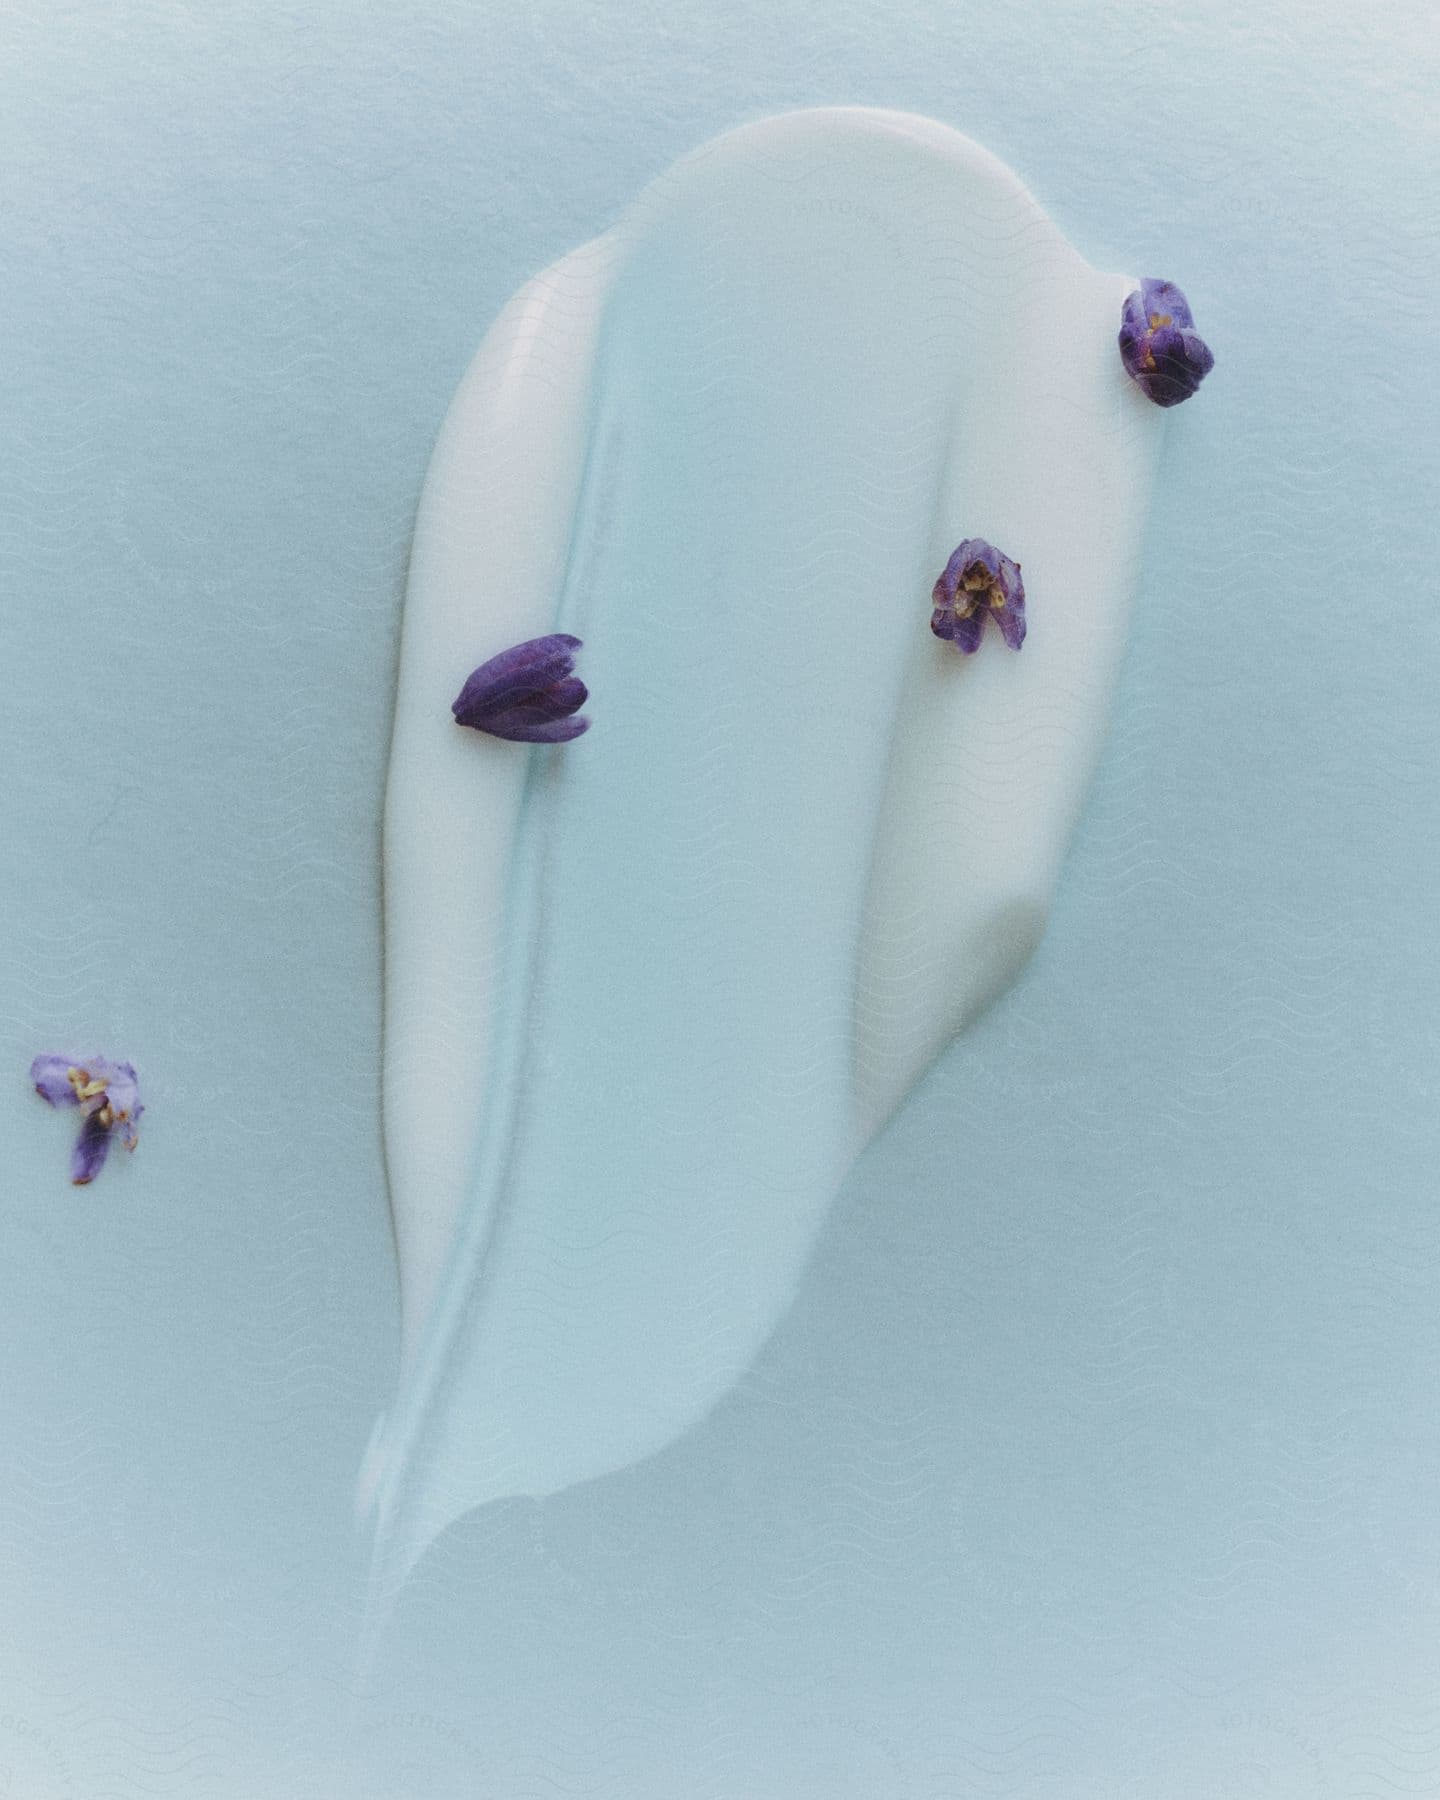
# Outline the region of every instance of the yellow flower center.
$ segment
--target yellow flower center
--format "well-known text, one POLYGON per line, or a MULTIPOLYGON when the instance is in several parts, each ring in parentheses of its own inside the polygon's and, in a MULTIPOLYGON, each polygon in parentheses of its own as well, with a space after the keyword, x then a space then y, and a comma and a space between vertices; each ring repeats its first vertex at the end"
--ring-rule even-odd
POLYGON ((979 562, 964 570, 957 595, 957 611, 960 618, 972 617, 976 611, 986 606, 994 610, 1001 610, 1007 602, 1002 584, 979 562))
MULTIPOLYGON (((67 1070, 67 1079, 75 1092, 77 1099, 82 1102, 105 1094, 107 1085, 103 1080, 91 1078, 87 1069, 72 1067, 67 1070)), ((124 1123, 129 1117, 129 1109, 117 1109, 107 1100, 106 1104, 94 1113, 98 1124, 107 1129, 118 1123, 124 1123)))

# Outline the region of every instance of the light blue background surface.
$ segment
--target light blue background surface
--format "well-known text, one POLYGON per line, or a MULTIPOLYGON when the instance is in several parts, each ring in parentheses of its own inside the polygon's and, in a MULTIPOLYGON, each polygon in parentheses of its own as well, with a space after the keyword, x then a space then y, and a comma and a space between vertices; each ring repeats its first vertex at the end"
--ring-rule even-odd
POLYGON ((7 171, 0 349, 4 646, 0 1146, 6 1232, 0 1336, 0 1795, 361 1796, 1043 1796, 1074 1800, 1440 1793, 1440 1225, 1436 1225, 1437 457, 1428 345, 1437 275, 1436 53, 1424 8, 1209 4, 1174 15, 1106 4, 595 6, 60 4, 1 12, 0 165, 7 171), (612 220, 641 183, 716 130, 784 106, 844 100, 908 107, 966 129, 1017 168, 1092 262, 1181 280, 1219 359, 1201 398, 1172 417, 1115 733, 1042 953, 1017 990, 941 1063, 845 1192, 796 1307, 742 1389, 699 1432, 646 1466, 552 1501, 491 1507, 451 1534, 420 1574, 378 1688, 351 1714, 356 1571, 348 1514, 355 1463, 392 1375, 396 1301, 378 1141, 378 811, 407 533, 434 430, 481 332, 521 279, 612 220), (48 1046, 131 1055, 152 1104, 139 1154, 85 1193, 64 1184, 69 1129, 26 1091, 24 1064, 48 1046))

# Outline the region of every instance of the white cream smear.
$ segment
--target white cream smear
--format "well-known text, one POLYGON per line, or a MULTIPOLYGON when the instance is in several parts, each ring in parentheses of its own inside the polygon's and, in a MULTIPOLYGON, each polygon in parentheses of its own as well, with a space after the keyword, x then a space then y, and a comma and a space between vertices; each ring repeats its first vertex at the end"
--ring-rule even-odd
POLYGON ((385 823, 385 1143, 402 1284, 403 1362, 396 1404, 377 1426, 361 1485, 383 1571, 397 1581, 460 1514, 494 1498, 544 1495, 627 1466, 675 1441, 741 1378, 794 1294, 823 1219, 858 1154, 951 1037, 1013 979, 1037 940, 1103 736, 1126 631, 1161 416, 1125 378, 1115 341, 1122 301, 1136 282, 1090 268, 1009 170, 960 133, 918 116, 851 108, 791 113, 731 132, 686 159, 643 193, 619 225, 526 284, 491 329, 452 406, 431 463, 413 545, 385 823), (449 707, 470 669, 510 644, 558 629, 579 635, 594 728, 571 746, 530 749, 457 728, 449 707), (1016 655, 993 628, 968 660, 930 634, 930 588, 957 542, 985 537, 1022 563, 1031 629, 1016 655))

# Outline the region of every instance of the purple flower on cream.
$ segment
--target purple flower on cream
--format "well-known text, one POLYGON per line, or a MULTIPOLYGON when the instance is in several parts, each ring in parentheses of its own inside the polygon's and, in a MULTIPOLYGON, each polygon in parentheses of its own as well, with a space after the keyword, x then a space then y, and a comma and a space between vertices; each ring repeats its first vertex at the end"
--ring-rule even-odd
POLYGON ((581 647, 581 639, 559 633, 523 642, 490 659, 472 672, 451 708, 458 723, 505 740, 551 744, 573 740, 589 728, 590 720, 574 716, 589 697, 584 683, 574 676, 574 652, 581 647))
POLYGON ((1026 636, 1025 593, 1019 565, 983 539, 965 539, 952 554, 933 589, 931 630, 966 656, 978 650, 986 619, 994 618, 1007 645, 1018 652, 1026 636))
POLYGON ((1191 397, 1215 363, 1213 353, 1195 330, 1191 309, 1181 289, 1169 282, 1147 277, 1125 300, 1118 341, 1125 369, 1155 404, 1169 408, 1191 397))
POLYGON ((90 1183, 104 1165, 112 1140, 118 1137, 128 1151, 136 1148, 138 1122, 145 1109, 139 1097, 136 1070, 127 1062, 117 1062, 98 1056, 78 1060, 47 1052, 34 1058, 29 1074, 37 1092, 53 1107, 78 1107, 82 1122, 71 1158, 71 1180, 76 1186, 90 1183))

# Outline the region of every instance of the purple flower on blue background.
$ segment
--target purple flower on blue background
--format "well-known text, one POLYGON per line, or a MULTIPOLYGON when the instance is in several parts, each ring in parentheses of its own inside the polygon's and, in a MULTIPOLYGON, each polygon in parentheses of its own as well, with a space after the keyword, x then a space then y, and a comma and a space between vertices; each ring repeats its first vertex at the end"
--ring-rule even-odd
POLYGON ((575 651, 582 647, 579 639, 566 634, 553 634, 516 645, 485 662, 470 675, 451 709, 458 723, 506 740, 553 744, 575 739, 588 729, 590 720, 574 716, 589 697, 584 683, 573 675, 575 651))
POLYGON ((1007 644, 1018 652, 1026 636, 1025 593, 1019 565, 983 539, 965 539, 954 551, 933 589, 931 630, 967 656, 979 648, 986 619, 993 616, 1007 644))
POLYGON ((118 1137, 128 1151, 134 1149, 138 1138, 137 1127, 145 1108, 139 1098, 136 1071, 128 1062, 117 1063, 98 1056, 78 1060, 47 1052, 34 1058, 29 1074, 38 1094, 54 1107, 78 1107, 82 1124, 71 1157, 71 1180, 76 1186, 90 1183, 103 1167, 113 1139, 118 1137))
POLYGON ((1169 408, 1191 397, 1215 363, 1213 354, 1194 328, 1194 320, 1184 293, 1171 282, 1148 278, 1125 299, 1118 341, 1125 369, 1155 404, 1169 408))

